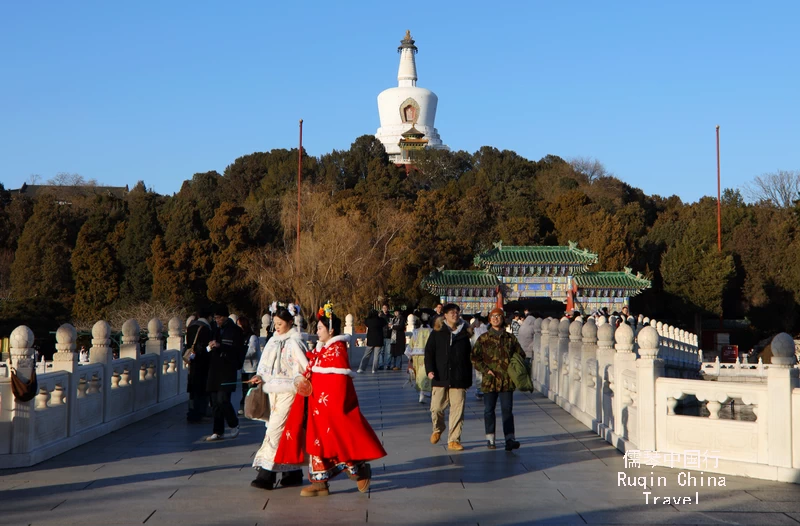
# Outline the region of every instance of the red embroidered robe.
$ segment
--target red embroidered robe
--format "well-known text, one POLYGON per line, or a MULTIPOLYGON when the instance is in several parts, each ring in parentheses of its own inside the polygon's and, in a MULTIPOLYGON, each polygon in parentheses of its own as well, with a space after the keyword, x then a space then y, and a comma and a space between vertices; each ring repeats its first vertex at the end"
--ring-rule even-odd
POLYGON ((370 425, 361 412, 352 377, 347 350, 348 334, 332 338, 324 346, 318 345, 317 349, 309 354, 309 364, 313 393, 309 398, 308 417, 306 439, 306 450, 308 454, 344 462, 354 462, 374 460, 386 456, 386 452, 370 425))

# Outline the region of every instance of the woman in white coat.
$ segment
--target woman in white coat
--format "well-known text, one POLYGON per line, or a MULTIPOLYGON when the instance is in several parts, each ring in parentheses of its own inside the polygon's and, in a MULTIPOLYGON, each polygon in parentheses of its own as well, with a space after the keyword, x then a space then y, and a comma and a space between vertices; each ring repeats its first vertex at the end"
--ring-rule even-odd
POLYGON ((292 327, 293 317, 287 310, 280 310, 274 317, 275 333, 266 344, 257 368, 255 376, 250 380, 250 384, 259 385, 268 394, 271 410, 264 440, 253 461, 253 467, 258 470, 258 477, 250 483, 254 487, 269 490, 275 487, 277 471, 283 473, 280 483, 283 486, 297 486, 303 483, 302 467, 305 463, 303 428, 304 397, 296 393, 295 379, 303 375, 307 368, 306 347, 299 333, 292 327))

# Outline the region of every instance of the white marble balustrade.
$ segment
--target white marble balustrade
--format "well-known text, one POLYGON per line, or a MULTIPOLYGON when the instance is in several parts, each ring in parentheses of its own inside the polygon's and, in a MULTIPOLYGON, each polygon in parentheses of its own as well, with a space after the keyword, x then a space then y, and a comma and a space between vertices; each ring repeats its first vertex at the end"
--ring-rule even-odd
MULTIPOLYGON (((169 324, 169 336, 165 344, 160 320, 154 319, 148 323, 148 338, 142 355, 139 342, 140 329, 136 320, 129 320, 123 325, 119 359, 114 359, 111 346, 111 331, 107 322, 99 321, 92 327, 92 340, 88 364, 80 364, 76 351, 76 329, 67 323, 56 331, 56 351, 49 372, 37 374, 38 392, 32 401, 19 402, 12 395, 10 377, 0 378, 0 468, 31 466, 91 440, 188 400, 186 392, 187 372, 182 360, 184 345, 184 329, 182 321, 174 317, 169 324)), ((20 379, 26 381, 30 378, 34 365, 33 333, 28 327, 20 326, 11 333, 7 367, 14 367, 20 379)))
POLYGON ((674 461, 685 455, 710 455, 714 460, 697 467, 703 471, 791 482, 800 481, 800 441, 792 438, 800 436, 800 387, 793 340, 783 332, 772 339, 773 358, 771 366, 734 364, 727 367, 702 365, 706 375, 712 370, 718 376, 727 371, 746 371, 763 379, 756 382, 719 382, 704 380, 700 374, 702 358, 695 335, 659 322, 640 317, 637 324, 632 318, 617 328, 603 320, 534 320, 532 377, 535 387, 623 452, 647 452, 652 464, 674 467, 674 461), (720 418, 720 409, 735 400, 752 409, 756 421, 739 421, 720 418), (689 396, 707 410, 709 416, 691 416, 676 413, 677 406, 689 396))

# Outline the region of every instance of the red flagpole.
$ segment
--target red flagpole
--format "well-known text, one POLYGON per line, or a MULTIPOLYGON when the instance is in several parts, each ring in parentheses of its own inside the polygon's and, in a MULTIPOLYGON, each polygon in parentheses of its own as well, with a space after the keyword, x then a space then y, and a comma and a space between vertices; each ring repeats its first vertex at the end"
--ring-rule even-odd
POLYGON ((299 272, 300 260, 300 238, 301 204, 301 184, 302 162, 302 149, 303 127, 303 120, 300 118, 299 125, 299 137, 298 160, 298 165, 297 186, 298 190, 297 201, 297 231, 296 254, 296 266, 299 272))
POLYGON ((718 124, 716 127, 716 137, 717 159, 717 172, 718 194, 717 212, 718 232, 718 251, 721 252, 721 189, 720 166, 720 150, 719 133, 720 127, 718 124))

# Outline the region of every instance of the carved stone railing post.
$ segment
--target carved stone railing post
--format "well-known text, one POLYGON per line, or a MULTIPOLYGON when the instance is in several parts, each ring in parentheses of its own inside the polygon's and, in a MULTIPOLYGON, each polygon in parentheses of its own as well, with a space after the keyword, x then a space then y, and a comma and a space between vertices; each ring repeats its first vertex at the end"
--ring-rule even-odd
POLYGON ((549 370, 549 389, 548 396, 552 401, 557 401, 559 385, 559 377, 560 373, 559 366, 559 341, 558 332, 559 320, 555 318, 551 318, 549 324, 549 370))
POLYGON ((123 386, 130 386, 135 393, 139 379, 139 372, 141 352, 140 345, 140 338, 141 330, 138 322, 134 319, 129 319, 122 325, 122 336, 120 348, 120 358, 126 358, 134 360, 132 364, 126 363, 125 368, 119 371, 117 376, 111 379, 113 383, 123 386))
POLYGON ((179 317, 174 317, 168 321, 168 328, 167 349, 172 350, 177 350, 182 354, 184 348, 184 327, 182 322, 179 317))
POLYGON ((583 411, 596 422, 599 412, 600 399, 596 396, 598 391, 597 386, 603 382, 598 378, 597 355, 597 328, 594 320, 590 318, 582 325, 581 332, 581 361, 582 365, 581 396, 579 400, 579 407, 583 411))
POLYGON ((615 414, 614 410, 615 388, 615 382, 614 361, 615 357, 614 342, 614 328, 608 324, 597 325, 597 349, 598 371, 600 382, 597 387, 600 393, 602 412, 598 414, 598 419, 602 425, 598 426, 601 434, 609 441, 610 437, 605 431, 615 431, 615 414))
POLYGON ((77 374, 79 367, 79 355, 75 351, 76 347, 77 333, 75 327, 70 324, 63 324, 56 330, 56 348, 57 352, 53 355, 53 372, 60 371, 68 372, 68 384, 66 387, 66 398, 68 414, 68 434, 71 435, 75 427, 76 409, 73 402, 80 394, 84 394, 89 387, 88 381, 84 385, 86 389, 82 390, 79 389, 79 381, 77 374))
POLYGON ((111 388, 111 380, 113 373, 113 353, 111 345, 111 329, 109 325, 106 321, 101 320, 95 323, 92 329, 92 345, 89 351, 89 363, 103 364, 104 383, 102 390, 103 400, 104 422, 110 421, 110 406, 109 399, 111 388))
POLYGON ((569 355, 569 332, 570 322, 568 318, 564 317, 558 322, 557 328, 558 334, 558 365, 560 376, 558 382, 558 397, 555 401, 568 410, 570 406, 568 398, 569 396, 569 376, 570 372, 569 355))
POLYGON ((540 391, 542 390, 542 377, 540 369, 541 363, 542 322, 542 318, 535 318, 533 325, 533 339, 531 347, 532 369, 533 382, 534 388, 540 391))
POLYGON ((145 346, 145 354, 155 354, 160 355, 163 348, 163 342, 162 338, 163 324, 158 318, 154 318, 149 321, 147 329, 148 331, 148 339, 145 346))
MULTIPOLYGON (((10 334, 10 355, 11 365, 14 369, 18 378, 25 383, 29 381, 35 365, 34 334, 28 326, 19 326, 10 334)), ((35 399, 27 402, 12 401, 13 414, 12 419, 11 453, 25 453, 30 452, 35 414, 35 399)))
POLYGON ((656 402, 656 380, 664 375, 664 363, 658 356, 659 348, 659 336, 656 330, 651 327, 646 327, 639 333, 639 358, 636 362, 638 382, 638 402, 641 409, 638 413, 639 423, 639 441, 637 445, 641 450, 656 451, 656 416, 655 412, 656 402))
POLYGON ((351 314, 347 314, 345 318, 345 321, 344 334, 348 334, 350 335, 354 334, 354 316, 351 314))
POLYGON ((550 341, 549 328, 551 318, 542 319, 541 328, 541 335, 539 351, 540 355, 540 377, 541 391, 544 395, 549 397, 550 387, 550 365, 549 342, 550 341))
MULTIPOLYGON (((625 371, 635 369, 636 356, 633 352, 634 344, 634 336, 632 328, 626 325, 620 325, 616 330, 614 334, 616 352, 614 358, 614 371, 616 382, 618 389, 616 394, 622 394, 624 390, 622 381, 625 371)), ((628 430, 623 428, 623 410, 627 402, 623 396, 614 396, 615 433, 620 437, 629 436, 628 430)))
POLYGON ((568 349, 566 360, 569 366, 569 381, 564 396, 570 404, 580 407, 580 385, 582 373, 582 336, 581 332, 583 324, 577 319, 570 323, 567 319, 569 336, 568 349))
POLYGON ((793 367, 796 362, 793 339, 788 333, 780 333, 772 339, 771 346, 773 354, 770 367, 767 369, 768 407, 769 465, 774 466, 791 468, 793 464, 792 457, 792 390, 798 387, 798 369, 793 367))

